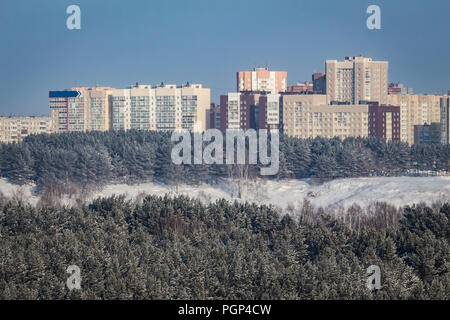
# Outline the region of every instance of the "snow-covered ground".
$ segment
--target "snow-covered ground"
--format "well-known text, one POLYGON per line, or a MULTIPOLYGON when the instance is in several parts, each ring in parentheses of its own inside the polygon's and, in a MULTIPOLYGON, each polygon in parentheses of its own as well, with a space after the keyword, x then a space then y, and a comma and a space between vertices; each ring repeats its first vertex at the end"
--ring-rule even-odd
MULTIPOLYGON (((242 188, 242 199, 237 199, 237 183, 227 180, 215 185, 204 184, 198 187, 185 185, 179 185, 177 190, 173 187, 151 182, 135 185, 125 185, 121 184, 109 185, 99 192, 92 195, 90 199, 101 196, 110 196, 114 194, 123 194, 132 199, 143 194, 163 195, 167 193, 174 194, 182 194, 198 198, 205 202, 214 201, 221 198, 232 200, 247 201, 274 205, 283 209, 289 206, 299 207, 304 199, 308 199, 315 207, 333 208, 340 206, 347 207, 355 203, 363 207, 377 201, 384 201, 396 206, 402 206, 420 202, 431 203, 438 200, 445 201, 450 201, 450 177, 377 177, 370 178, 337 179, 321 185, 315 185, 306 180, 263 181, 251 182, 242 188)), ((19 187, 7 183, 4 179, 0 179, 0 191, 6 196, 12 196, 19 187)), ((22 187, 25 197, 31 203, 37 203, 38 199, 34 194, 33 186, 22 187)))

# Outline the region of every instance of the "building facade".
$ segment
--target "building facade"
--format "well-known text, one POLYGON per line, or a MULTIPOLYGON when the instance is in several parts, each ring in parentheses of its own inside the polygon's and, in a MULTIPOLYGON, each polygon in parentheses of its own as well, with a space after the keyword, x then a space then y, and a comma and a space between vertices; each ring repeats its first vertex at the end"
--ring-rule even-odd
POLYGON ((411 95, 407 94, 397 94, 393 95, 388 95, 388 105, 400 106, 401 130, 400 137, 401 141, 406 142, 411 145, 414 143, 414 126, 440 122, 441 112, 440 104, 443 96, 433 95, 427 95, 415 94, 411 95))
POLYGON ((260 92, 262 91, 275 94, 286 91, 287 87, 287 71, 271 71, 267 68, 254 68, 253 71, 241 71, 237 72, 237 92, 252 91, 256 91, 260 92))
POLYGON ((30 117, 0 117, 0 142, 5 143, 15 143, 20 142, 26 137, 31 134, 38 134, 47 133, 47 134, 52 132, 52 122, 50 117, 30 117))
POLYGON ((220 130, 236 130, 241 129, 246 130, 251 128, 256 129, 257 127, 257 119, 259 119, 258 110, 260 98, 265 93, 248 91, 250 92, 234 92, 223 95, 220 96, 220 130))
POLYGON ((440 108, 441 112, 440 119, 440 127, 441 143, 444 144, 450 144, 450 97, 446 96, 448 97, 441 97, 440 102, 440 108))
POLYGON ((441 124, 439 123, 430 123, 432 124, 416 125, 414 127, 414 144, 427 144, 425 145, 437 144, 441 143, 441 124))
POLYGON ((387 141, 394 141, 399 142, 400 140, 401 123, 400 112, 400 106, 383 105, 379 105, 378 102, 368 102, 369 107, 368 111, 369 111, 368 123, 369 129, 369 136, 371 136, 383 139, 387 141))
POLYGON ((150 85, 136 85, 126 89, 120 89, 112 91, 112 130, 127 130, 131 129, 142 130, 173 131, 174 130, 185 129, 191 131, 205 131, 209 125, 210 93, 210 88, 205 88, 200 84, 188 84, 179 86, 171 84, 163 84, 153 87, 150 85))
POLYGON ((279 130, 281 126, 282 113, 281 106, 281 94, 267 94, 259 96, 259 103, 257 109, 257 125, 255 129, 265 129, 269 130, 274 129, 279 130))
POLYGON ((292 108, 283 106, 283 112, 289 112, 293 109, 294 119, 283 120, 283 132, 287 135, 304 139, 309 138, 313 138, 319 136, 327 138, 339 137, 344 138, 355 136, 368 137, 368 105, 318 105, 300 104, 297 101, 295 107, 292 108))
POLYGON ((313 87, 313 92, 316 94, 326 94, 326 74, 322 73, 315 73, 312 75, 313 87))
POLYGON ((220 129, 220 105, 213 103, 211 103, 210 108, 210 121, 208 129, 209 128, 216 129, 220 129))
POLYGON ((108 131, 111 127, 111 95, 113 88, 107 87, 75 87, 70 90, 62 91, 49 91, 49 97, 53 128, 54 132, 63 132, 78 131, 82 132, 89 131, 108 131))
POLYGON ((376 101, 382 104, 387 104, 388 72, 388 61, 374 61, 370 58, 359 56, 357 57, 346 57, 344 61, 330 60, 326 60, 326 85, 327 103, 330 104, 335 101, 352 104, 359 104, 360 101, 376 101))
POLYGON ((162 84, 158 86, 142 85, 137 84, 126 89, 117 89, 106 87, 98 87, 90 88, 84 87, 63 91, 49 91, 50 106, 55 132, 126 130, 132 129, 141 130, 160 130, 167 131, 181 129, 205 131, 209 124, 210 88, 203 88, 201 84, 188 84, 179 86, 162 84))

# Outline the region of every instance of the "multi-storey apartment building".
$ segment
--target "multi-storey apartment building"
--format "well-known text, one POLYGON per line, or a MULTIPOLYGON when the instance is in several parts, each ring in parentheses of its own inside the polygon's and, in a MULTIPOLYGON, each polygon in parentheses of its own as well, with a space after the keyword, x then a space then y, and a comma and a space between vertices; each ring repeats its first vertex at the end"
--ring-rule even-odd
POLYGON ((263 91, 275 94, 286 91, 287 87, 287 71, 271 71, 267 68, 254 68, 253 71, 241 71, 237 72, 237 92, 250 91, 263 91))
POLYGON ((370 58, 359 56, 357 57, 346 57, 344 61, 330 60, 326 60, 326 85, 327 103, 336 102, 342 102, 352 104, 357 104, 361 101, 376 101, 382 104, 387 104, 388 72, 388 61, 374 61, 370 58))
POLYGON ((316 94, 326 94, 326 75, 323 73, 315 73, 312 75, 313 87, 313 92, 316 94))
POLYGON ((388 95, 388 105, 400 106, 401 129, 400 140, 406 142, 411 145, 414 143, 414 126, 440 122, 441 112, 440 104, 442 96, 434 95, 429 95, 415 94, 411 95, 407 94, 397 94, 393 95, 388 95))
POLYGON ((377 102, 368 102, 369 108, 369 123, 368 121, 369 129, 369 136, 381 138, 387 141, 400 141, 400 131, 401 127, 400 110, 400 106, 381 105, 377 102))
POLYGON ((440 123, 430 123, 432 124, 416 125, 414 127, 414 144, 426 144, 428 145, 433 144, 437 144, 441 143, 441 127, 440 123))
MULTIPOLYGON (((448 97, 441 97, 440 102, 440 108, 441 112, 440 119, 440 127, 441 143, 444 144, 449 144, 450 142, 450 97, 446 96, 448 97)), ((450 96, 450 91, 449 94, 450 96)))
POLYGON ((233 129, 241 129, 245 130, 250 129, 279 129, 280 127, 282 115, 280 106, 281 98, 281 94, 272 94, 264 92, 242 92, 238 93, 230 93, 221 96, 220 115, 221 123, 220 130, 233 129))
POLYGON ((213 103, 211 103, 210 108, 210 121, 208 129, 209 128, 216 129, 220 129, 220 105, 213 103))
POLYGON ((110 113, 111 105, 111 93, 114 88, 106 87, 75 87, 70 90, 60 91, 49 91, 50 106, 52 117, 53 130, 57 132, 82 131, 105 131, 110 130, 111 117, 110 113))
MULTIPOLYGON (((309 121, 309 114, 313 107, 322 106, 326 106, 326 95, 290 94, 286 94, 281 96, 281 128, 284 134, 295 137, 306 138, 314 135, 312 124, 309 121)), ((328 136, 332 134, 332 132, 328 132, 328 127, 327 130, 321 131, 320 135, 328 136)))
POLYGON ((283 133, 290 136, 302 138, 313 138, 317 136, 328 137, 326 138, 339 137, 344 138, 354 136, 362 136, 360 137, 372 136, 388 140, 400 141, 400 107, 380 105, 376 102, 355 105, 351 105, 342 103, 336 103, 332 105, 326 105, 326 95, 290 95, 284 94, 281 99, 282 103, 281 109, 282 129, 283 133))
POLYGON ((257 129, 269 129, 267 130, 276 129, 280 129, 282 121, 281 98, 281 94, 267 94, 259 96, 259 104, 257 110, 258 114, 257 119, 257 129))
POLYGON ((231 129, 230 130, 257 128, 258 111, 257 108, 258 108, 261 96, 266 94, 259 92, 252 92, 234 92, 223 95, 220 96, 220 126, 221 130, 231 129))
POLYGON ((50 91, 49 96, 55 132, 125 130, 133 129, 144 130, 169 130, 183 129, 205 131, 209 122, 210 88, 203 88, 201 84, 188 84, 180 86, 162 84, 158 86, 142 85, 137 84, 127 89, 115 89, 107 87, 81 88, 74 88, 64 91, 50 91))
POLYGON ((51 117, 0 117, 0 142, 5 143, 21 142, 25 137, 31 134, 52 133, 51 117))
POLYGON ((312 138, 319 136, 328 138, 337 137, 346 138, 352 136, 368 136, 368 105, 306 105, 304 106, 297 106, 295 112, 295 119, 291 122, 284 122, 283 132, 287 135, 302 138, 312 138))
POLYGON ((116 90, 113 94, 113 129, 118 130, 136 129, 143 130, 150 130, 169 131, 183 129, 194 131, 205 131, 209 123, 210 95, 210 88, 205 88, 200 84, 188 84, 178 86, 173 84, 163 84, 153 87, 149 85, 137 85, 128 89, 116 90))

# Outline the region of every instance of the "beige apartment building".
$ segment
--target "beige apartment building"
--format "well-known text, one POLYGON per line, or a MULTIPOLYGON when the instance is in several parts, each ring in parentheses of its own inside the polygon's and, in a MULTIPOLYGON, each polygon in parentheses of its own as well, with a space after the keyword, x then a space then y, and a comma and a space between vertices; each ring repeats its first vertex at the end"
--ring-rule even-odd
POLYGON ((319 136, 330 138, 335 137, 339 137, 344 138, 352 136, 368 136, 368 115, 369 109, 368 105, 327 105, 326 100, 326 95, 283 95, 282 100, 282 104, 283 122, 282 126, 284 134, 294 137, 303 138, 313 138, 319 136))
POLYGON ((286 91, 287 87, 287 71, 271 71, 267 68, 254 68, 253 71, 241 71, 237 72, 237 92, 252 91, 266 92, 270 93, 275 94, 286 91))
POLYGON ((331 104, 331 102, 343 102, 351 104, 358 104, 362 101, 373 101, 382 104, 387 104, 388 88, 388 61, 374 61, 370 58, 359 56, 357 57, 346 57, 344 61, 330 60, 326 60, 326 82, 327 104, 331 104))
POLYGON ((126 130, 132 129, 145 130, 169 130, 184 129, 200 131, 205 131, 209 122, 210 88, 203 88, 201 84, 188 84, 180 86, 163 84, 159 86, 141 85, 137 84, 127 89, 116 89, 108 87, 75 87, 70 90, 62 91, 50 91, 49 96, 54 132, 126 130))
POLYGON ((54 132, 87 131, 106 131, 110 130, 111 118, 110 112, 111 108, 111 95, 113 88, 107 87, 75 87, 70 90, 62 91, 49 91, 50 106, 52 117, 53 128, 54 132))
POLYGON ((155 87, 148 85, 138 85, 125 89, 117 89, 112 92, 112 130, 127 130, 131 129, 146 130, 157 130, 168 131, 180 129, 184 129, 192 131, 205 131, 209 123, 210 95, 210 88, 205 88, 200 84, 189 84, 178 86, 171 84, 162 84, 155 87))
POLYGON ((328 138, 337 137, 345 138, 352 136, 368 136, 368 105, 326 105, 326 95, 283 95, 282 100, 283 123, 282 126, 284 134, 294 137, 301 138, 313 138, 319 136, 328 138))
POLYGON ((51 117, 30 117, 0 117, 0 142, 5 143, 21 142, 25 137, 31 134, 51 133, 52 131, 51 117))
POLYGON ((441 98, 445 97, 447 96, 435 95, 409 94, 397 94, 393 95, 388 95, 388 104, 400 107, 401 129, 400 140, 406 142, 411 145, 414 144, 414 126, 434 123, 440 123, 441 111, 441 98))

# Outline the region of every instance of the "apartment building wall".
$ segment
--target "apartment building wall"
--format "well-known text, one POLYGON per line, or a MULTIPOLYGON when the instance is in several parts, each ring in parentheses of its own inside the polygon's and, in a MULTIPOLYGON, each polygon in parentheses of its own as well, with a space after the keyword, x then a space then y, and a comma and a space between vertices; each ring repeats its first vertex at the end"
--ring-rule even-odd
POLYGON ((443 96, 433 95, 427 95, 415 94, 411 95, 407 94, 397 94, 393 95, 388 95, 388 105, 400 106, 401 128, 400 140, 406 142, 411 145, 414 143, 414 125, 423 125, 426 123, 440 122, 441 112, 440 103, 443 96))
POLYGON ((346 138, 352 136, 360 136, 364 137, 368 136, 368 105, 306 105, 302 106, 298 105, 295 109, 295 115, 292 123, 285 122, 284 127, 284 133, 290 136, 301 138, 313 138, 319 136, 328 138, 337 137, 346 138))
POLYGON ((210 118, 209 127, 207 128, 220 129, 220 105, 213 103, 211 103, 210 108, 210 114, 209 112, 210 118))
POLYGON ((432 124, 416 125, 414 127, 414 144, 427 144, 425 145, 437 144, 441 143, 441 128, 440 123, 430 123, 432 124))
POLYGON ((220 100, 220 119, 221 123, 220 127, 222 131, 228 129, 232 130, 243 129, 245 130, 256 127, 257 115, 256 115, 259 104, 260 98, 263 94, 255 92, 233 92, 226 95, 221 95, 220 100))
POLYGON ((352 104, 357 104, 361 101, 376 101, 382 104, 387 104, 388 74, 388 61, 373 61, 372 58, 360 57, 346 57, 344 61, 330 60, 326 60, 326 83, 327 105, 334 101, 340 102, 344 102, 352 104))
POLYGON ((326 105, 326 95, 317 95, 295 94, 284 94, 281 96, 280 115, 281 113, 280 122, 280 128, 286 135, 298 137, 306 136, 309 132, 309 128, 303 127, 304 124, 303 113, 309 110, 314 106, 321 106, 326 105))
POLYGON ((268 94, 266 95, 262 95, 259 97, 258 114, 258 122, 257 129, 267 129, 269 130, 274 129, 280 129, 282 121, 281 122, 282 117, 281 102, 281 94, 268 94))
POLYGON ((49 96, 54 132, 60 132, 79 131, 83 132, 92 130, 99 131, 106 131, 110 130, 111 124, 110 120, 111 100, 110 96, 113 88, 107 87, 75 87, 70 90, 62 91, 50 91, 49 96))
POLYGON ((237 92, 248 91, 264 91, 275 94, 286 91, 287 87, 287 71, 271 71, 267 68, 254 68, 253 71, 241 71, 237 72, 237 92))
POLYGON ((51 117, 0 117, 0 142, 5 143, 21 142, 25 137, 31 134, 52 133, 52 122, 51 117))
POLYGON ((441 97, 440 102, 440 108, 441 112, 440 119, 440 127, 441 143, 444 144, 449 144, 450 142, 450 97, 441 97))
POLYGON ((127 89, 116 89, 105 87, 86 88, 82 87, 64 91, 50 91, 49 95, 51 112, 56 132, 80 131, 88 131, 127 130, 131 129, 144 130, 170 130, 183 129, 205 131, 209 122, 210 88, 203 88, 201 84, 188 84, 180 86, 163 84, 159 86, 141 85, 137 84, 127 89))
POLYGON ((316 94, 326 94, 326 75, 323 73, 315 73, 312 75, 313 87, 313 92, 316 94))
POLYGON ((385 139, 387 141, 400 141, 401 124, 400 113, 400 106, 393 106, 379 105, 377 101, 368 103, 369 107, 369 116, 368 120, 369 130, 369 136, 385 139))

